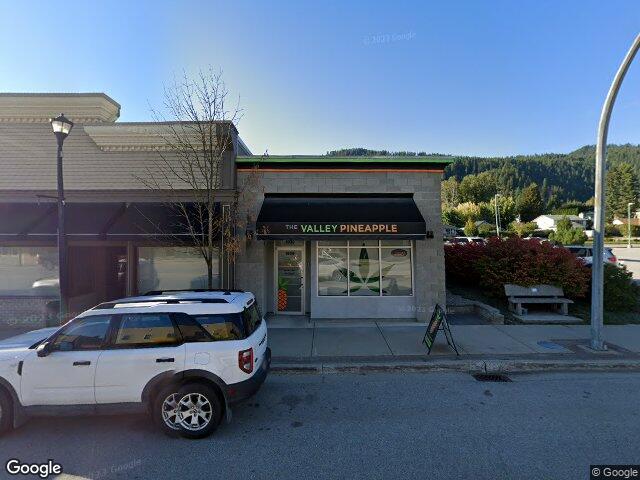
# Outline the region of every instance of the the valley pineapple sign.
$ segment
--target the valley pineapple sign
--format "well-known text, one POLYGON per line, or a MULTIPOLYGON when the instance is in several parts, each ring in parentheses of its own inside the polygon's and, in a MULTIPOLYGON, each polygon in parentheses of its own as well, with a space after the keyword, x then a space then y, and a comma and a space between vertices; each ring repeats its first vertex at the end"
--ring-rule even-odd
POLYGON ((296 223, 272 222, 257 225, 257 232, 259 236, 278 236, 285 237, 289 236, 304 237, 342 236, 346 237, 363 236, 374 236, 378 237, 403 235, 404 236, 424 236, 424 225, 411 222, 387 223, 383 222, 375 223, 296 223))

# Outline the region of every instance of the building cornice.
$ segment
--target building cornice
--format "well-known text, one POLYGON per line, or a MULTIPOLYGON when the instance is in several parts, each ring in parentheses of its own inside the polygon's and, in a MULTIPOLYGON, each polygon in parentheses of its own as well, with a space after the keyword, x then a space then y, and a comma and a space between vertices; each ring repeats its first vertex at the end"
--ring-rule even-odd
POLYGON ((63 113, 74 122, 79 124, 92 123, 113 123, 120 116, 120 105, 112 99, 103 93, 55 94, 25 93, 0 93, 0 123, 48 123, 51 118, 63 113))
MULTIPOLYGON (((146 122, 137 123, 119 123, 107 125, 85 125, 84 130, 102 151, 109 152, 138 151, 171 151, 179 148, 172 144, 178 143, 183 144, 188 140, 192 145, 197 146, 201 144, 200 136, 197 131, 189 132, 188 123, 146 122)), ((230 124, 235 134, 238 132, 231 122, 220 122, 220 124, 230 124)))
POLYGON ((131 151, 167 151, 171 150, 164 138, 170 133, 168 129, 156 124, 144 124, 136 125, 115 124, 111 125, 85 125, 84 130, 102 151, 108 152, 131 151))

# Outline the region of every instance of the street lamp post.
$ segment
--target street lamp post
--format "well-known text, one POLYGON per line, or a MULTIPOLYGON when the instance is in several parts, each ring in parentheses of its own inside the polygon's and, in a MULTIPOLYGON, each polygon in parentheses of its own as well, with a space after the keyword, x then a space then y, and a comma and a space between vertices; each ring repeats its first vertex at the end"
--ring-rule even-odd
POLYGON ((59 267, 59 284, 60 296, 59 321, 65 320, 67 314, 68 300, 67 263, 67 258, 65 230, 65 207, 62 157, 63 159, 63 143, 73 127, 73 123, 62 114, 50 120, 53 132, 57 140, 57 188, 58 232, 57 239, 59 267))
POLYGON ((613 81, 603 106, 599 123, 596 151, 595 186, 593 249, 592 274, 591 330, 591 349, 602 351, 606 349, 602 337, 603 313, 603 258, 605 217, 604 213, 605 187, 607 137, 611 112, 619 89, 627 71, 640 46, 640 36, 638 34, 619 68, 613 81))
POLYGON ((635 203, 631 202, 630 201, 627 205, 628 209, 628 248, 631 248, 631 206, 635 203))
POLYGON ((500 217, 498 205, 498 197, 501 196, 499 193, 496 193, 494 197, 495 216, 497 237, 500 238, 500 217))

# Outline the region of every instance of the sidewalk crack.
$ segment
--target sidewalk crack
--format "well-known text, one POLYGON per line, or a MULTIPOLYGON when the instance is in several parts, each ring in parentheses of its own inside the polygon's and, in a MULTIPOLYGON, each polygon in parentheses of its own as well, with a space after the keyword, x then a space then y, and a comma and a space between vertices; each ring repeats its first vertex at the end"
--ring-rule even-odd
POLYGON ((395 356, 395 355, 388 342, 380 326, 378 321, 375 321, 375 323, 382 337, 386 344, 390 354, 393 356, 395 356))

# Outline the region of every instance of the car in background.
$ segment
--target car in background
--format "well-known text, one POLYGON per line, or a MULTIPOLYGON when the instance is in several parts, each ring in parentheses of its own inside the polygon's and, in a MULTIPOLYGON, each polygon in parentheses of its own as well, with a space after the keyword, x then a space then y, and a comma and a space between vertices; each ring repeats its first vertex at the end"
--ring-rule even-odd
MULTIPOLYGON (((593 247, 581 245, 571 246, 572 245, 564 247, 584 262, 586 266, 591 266, 593 262, 593 247)), ((613 264, 611 265, 619 266, 617 258, 609 247, 605 247, 603 253, 603 259, 604 263, 613 264)))
POLYGON ((465 244, 472 243, 485 244, 486 242, 485 238, 479 237, 458 236, 448 240, 447 244, 465 244))
POLYGON ((525 237, 524 240, 533 241, 537 241, 540 243, 550 243, 548 239, 543 237, 529 236, 530 237, 525 237))

